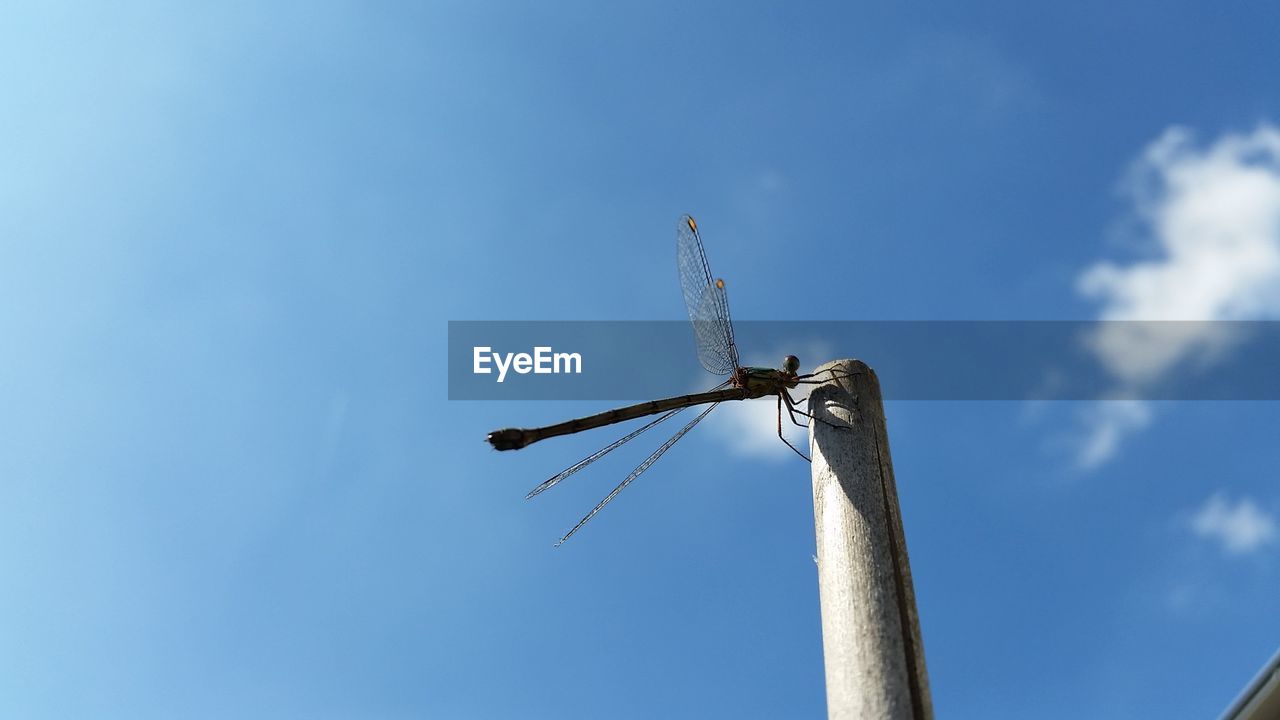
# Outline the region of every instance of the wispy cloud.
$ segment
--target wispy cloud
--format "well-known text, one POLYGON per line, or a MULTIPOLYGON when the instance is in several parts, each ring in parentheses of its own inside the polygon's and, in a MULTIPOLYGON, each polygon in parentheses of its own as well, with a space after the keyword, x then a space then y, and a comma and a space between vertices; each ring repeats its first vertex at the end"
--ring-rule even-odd
MULTIPOLYGON (((1078 279, 1078 291, 1101 304, 1101 320, 1196 321, 1255 319, 1280 315, 1280 128, 1265 123, 1249 134, 1224 134, 1206 148, 1197 148, 1189 131, 1173 127, 1145 149, 1122 184, 1123 193, 1130 198, 1149 258, 1123 265, 1104 260, 1086 269, 1078 279)), ((1105 324, 1088 342, 1122 388, 1157 381, 1187 360, 1211 358, 1228 351, 1238 339, 1223 326, 1202 323, 1169 325, 1105 324)), ((1133 403, 1097 413, 1088 419, 1093 432, 1080 443, 1078 459, 1083 467, 1096 467, 1113 456, 1126 436, 1150 424, 1150 410, 1133 403)))
POLYGON ((1147 403, 1135 400, 1116 400, 1092 404, 1081 411, 1080 418, 1087 429, 1077 448, 1077 464, 1083 469, 1093 469, 1112 459, 1118 450, 1121 442, 1125 437, 1146 427, 1151 421, 1151 410, 1147 403))
POLYGON ((1218 542, 1225 553, 1233 554, 1244 554, 1256 551, 1277 539, 1277 520, 1249 498, 1242 498, 1233 505, 1221 492, 1210 497, 1191 517, 1189 525, 1194 534, 1204 539, 1218 542))

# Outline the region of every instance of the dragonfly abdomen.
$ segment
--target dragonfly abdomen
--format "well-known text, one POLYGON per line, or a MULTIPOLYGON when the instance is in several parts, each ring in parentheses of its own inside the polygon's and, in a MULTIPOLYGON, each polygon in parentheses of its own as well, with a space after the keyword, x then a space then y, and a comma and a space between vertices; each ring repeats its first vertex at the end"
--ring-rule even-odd
POLYGON ((495 450, 511 450, 520 449, 542 439, 575 433, 684 407, 730 400, 740 400, 761 396, 765 393, 758 389, 732 387, 724 389, 645 402, 545 427, 528 429, 508 428, 490 432, 486 439, 495 450))

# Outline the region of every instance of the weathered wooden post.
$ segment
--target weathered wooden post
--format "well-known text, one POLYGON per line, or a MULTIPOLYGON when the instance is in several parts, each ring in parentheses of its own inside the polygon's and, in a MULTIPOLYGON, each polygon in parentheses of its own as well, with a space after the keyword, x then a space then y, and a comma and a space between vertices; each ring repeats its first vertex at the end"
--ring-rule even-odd
POLYGON ((841 427, 811 419, 810 445, 828 711, 831 719, 878 718, 932 719, 933 715, 921 635, 886 431, 882 397, 876 374, 858 360, 840 360, 821 366, 818 378, 838 376, 809 395, 809 414, 841 427))

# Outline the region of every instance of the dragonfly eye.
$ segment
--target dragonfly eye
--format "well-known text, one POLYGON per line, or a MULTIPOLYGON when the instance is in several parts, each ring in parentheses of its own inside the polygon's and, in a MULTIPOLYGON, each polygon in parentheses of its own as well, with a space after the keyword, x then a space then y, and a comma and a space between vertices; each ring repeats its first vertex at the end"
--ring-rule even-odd
POLYGON ((798 371, 800 363, 797 356, 789 355, 784 358, 782 369, 783 371, 789 374, 794 374, 798 371))

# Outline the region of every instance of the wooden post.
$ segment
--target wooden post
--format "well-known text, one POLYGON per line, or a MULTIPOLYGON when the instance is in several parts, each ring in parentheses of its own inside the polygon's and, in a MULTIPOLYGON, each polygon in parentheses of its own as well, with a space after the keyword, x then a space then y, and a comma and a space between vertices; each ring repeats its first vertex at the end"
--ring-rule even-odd
POLYGON ((811 419, 812 476, 828 712, 831 719, 878 718, 931 719, 933 715, 919 623, 885 425, 882 397, 875 372, 859 360, 840 360, 821 366, 815 379, 850 375, 816 387, 809 400, 809 414, 840 427, 811 419))

